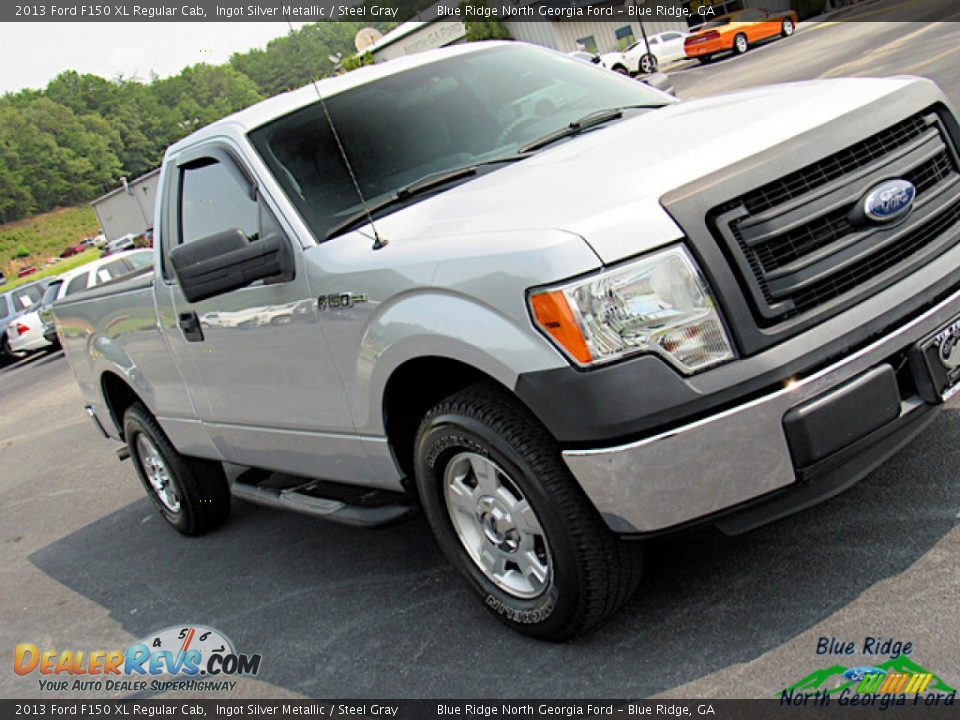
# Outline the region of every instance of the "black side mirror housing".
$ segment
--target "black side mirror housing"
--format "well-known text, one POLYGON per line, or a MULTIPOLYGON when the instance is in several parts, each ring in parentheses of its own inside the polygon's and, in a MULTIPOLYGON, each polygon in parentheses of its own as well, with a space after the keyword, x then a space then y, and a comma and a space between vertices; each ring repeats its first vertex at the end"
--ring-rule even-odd
POLYGON ((185 298, 190 302, 197 302, 233 290, 245 287, 256 281, 275 278, 284 280, 293 278, 293 259, 289 241, 280 235, 270 235, 252 242, 240 229, 231 229, 172 248, 169 253, 169 259, 185 298))

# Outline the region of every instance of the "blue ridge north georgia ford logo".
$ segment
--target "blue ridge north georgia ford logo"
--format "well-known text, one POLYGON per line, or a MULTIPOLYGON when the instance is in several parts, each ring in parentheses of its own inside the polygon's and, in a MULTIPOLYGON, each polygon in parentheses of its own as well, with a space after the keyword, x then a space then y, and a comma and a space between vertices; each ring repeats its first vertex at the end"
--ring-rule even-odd
POLYGON ((911 182, 901 179, 892 179, 879 184, 866 194, 862 202, 862 207, 865 217, 877 223, 887 223, 903 217, 912 208, 916 195, 916 188, 911 182))

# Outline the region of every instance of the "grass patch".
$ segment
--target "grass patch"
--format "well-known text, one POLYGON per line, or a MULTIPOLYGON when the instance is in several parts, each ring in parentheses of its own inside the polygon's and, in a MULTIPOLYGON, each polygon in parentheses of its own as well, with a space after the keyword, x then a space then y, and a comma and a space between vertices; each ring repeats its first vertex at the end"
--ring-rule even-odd
POLYGON ((61 260, 37 272, 23 278, 14 278, 7 284, 0 285, 0 292, 4 292, 21 285, 47 277, 59 275, 99 258, 102 250, 92 248, 74 256, 61 260))
MULTIPOLYGON (((69 246, 77 244, 83 239, 99 233, 99 223, 93 210, 89 205, 61 208, 26 219, 0 225, 0 268, 13 286, 19 268, 33 264, 46 273, 44 265, 50 258, 57 258, 62 251, 69 246)), ((63 272, 63 263, 74 259, 70 258, 57 264, 52 274, 63 272)), ((43 276, 39 273, 30 277, 43 276)))

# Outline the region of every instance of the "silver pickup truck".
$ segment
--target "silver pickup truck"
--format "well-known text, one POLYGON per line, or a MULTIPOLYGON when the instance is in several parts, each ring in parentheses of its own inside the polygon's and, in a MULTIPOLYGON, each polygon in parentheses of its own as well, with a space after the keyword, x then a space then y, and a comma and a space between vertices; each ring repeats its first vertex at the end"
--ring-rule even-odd
POLYGON ((180 532, 194 536, 225 522, 233 496, 363 526, 397 521, 420 507, 443 549, 488 609, 517 631, 560 640, 595 625, 622 604, 639 582, 641 539, 708 522, 736 534, 816 503, 850 486, 930 423, 960 380, 960 129, 938 87, 918 78, 835 80, 768 87, 689 102, 551 51, 516 43, 477 43, 390 61, 273 98, 194 133, 167 150, 158 191, 155 270, 75 295, 55 305, 56 325, 90 415, 105 435, 119 439, 162 516, 180 532))

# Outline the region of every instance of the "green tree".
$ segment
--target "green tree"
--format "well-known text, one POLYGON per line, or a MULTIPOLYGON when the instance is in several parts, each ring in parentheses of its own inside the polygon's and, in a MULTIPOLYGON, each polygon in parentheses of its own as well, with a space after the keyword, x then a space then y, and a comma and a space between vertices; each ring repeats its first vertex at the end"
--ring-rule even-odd
MULTIPOLYGON (((466 35, 466 40, 470 42, 486 40, 507 39, 512 39, 512 35, 505 23, 498 19, 483 21, 471 21, 465 23, 466 35)), ((471 7, 482 8, 487 6, 486 0, 464 0, 461 4, 461 8, 471 7)))

